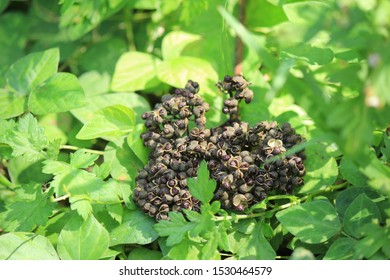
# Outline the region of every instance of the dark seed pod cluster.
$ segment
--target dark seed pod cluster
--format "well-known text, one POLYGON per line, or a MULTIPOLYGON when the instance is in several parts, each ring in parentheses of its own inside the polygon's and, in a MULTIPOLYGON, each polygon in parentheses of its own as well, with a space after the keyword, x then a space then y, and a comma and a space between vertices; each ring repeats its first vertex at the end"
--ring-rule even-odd
POLYGON ((243 211, 248 207, 263 200, 270 193, 289 193, 295 187, 302 185, 305 172, 304 159, 304 152, 292 153, 287 151, 304 140, 287 122, 279 126, 276 122, 261 122, 251 128, 247 123, 239 120, 239 102, 244 99, 247 104, 253 99, 253 93, 248 87, 249 83, 241 76, 226 76, 223 81, 218 82, 217 86, 231 97, 225 101, 224 113, 230 116, 229 120, 220 126, 210 130, 205 127, 206 119, 205 114, 210 108, 198 94, 199 86, 196 82, 189 81, 184 89, 176 89, 173 94, 162 96, 162 103, 156 104, 154 111, 142 114, 147 130, 142 136, 145 145, 151 149, 149 163, 137 174, 134 200, 145 212, 159 220, 168 218, 168 212, 189 209, 199 212, 200 202, 189 193, 186 179, 196 176, 200 160, 206 160, 211 177, 217 181, 217 188, 214 194, 214 200, 220 200, 222 209, 243 211))
POLYGON ((199 212, 199 201, 192 196, 188 189, 186 179, 195 176, 202 156, 202 151, 206 150, 207 140, 211 133, 205 126, 206 121, 205 114, 209 109, 209 105, 198 95, 199 87, 198 83, 189 81, 184 89, 177 89, 171 94, 162 97, 162 103, 157 104, 153 111, 144 113, 141 117, 145 120, 146 132, 142 134, 143 144, 151 149, 149 163, 138 173, 134 195, 135 201, 143 210, 156 219, 168 219, 167 212, 172 211, 179 211, 183 209, 191 209, 199 212))

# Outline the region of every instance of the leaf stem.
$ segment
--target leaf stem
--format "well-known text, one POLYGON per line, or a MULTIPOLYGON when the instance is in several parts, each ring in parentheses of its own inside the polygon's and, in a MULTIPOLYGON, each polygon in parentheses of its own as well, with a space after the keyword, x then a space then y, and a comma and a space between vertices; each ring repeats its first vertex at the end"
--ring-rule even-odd
POLYGON ((14 188, 14 184, 7 179, 4 175, 0 173, 0 184, 8 188, 8 189, 12 189, 14 188))
POLYGON ((104 151, 102 151, 90 149, 81 148, 76 146, 66 145, 62 145, 61 144, 60 149, 71 150, 77 151, 78 150, 83 150, 85 151, 93 154, 104 155, 104 151))
MULTIPOLYGON (((283 195, 279 196, 281 200, 282 199, 289 198, 291 202, 281 205, 276 206, 273 208, 267 211, 256 213, 244 214, 240 215, 228 216, 214 216, 213 220, 216 221, 233 220, 237 220, 255 218, 267 216, 271 213, 274 213, 288 208, 292 206, 297 205, 309 199, 322 193, 332 192, 343 188, 347 186, 349 182, 344 182, 340 184, 335 186, 330 186, 324 189, 325 190, 320 190, 312 194, 307 195, 300 198, 294 196, 288 195, 283 195)), ((272 200, 278 199, 278 196, 272 196, 272 200)))
POLYGON ((69 197, 69 195, 67 194, 59 197, 54 198, 53 201, 56 202, 57 202, 68 199, 69 197))

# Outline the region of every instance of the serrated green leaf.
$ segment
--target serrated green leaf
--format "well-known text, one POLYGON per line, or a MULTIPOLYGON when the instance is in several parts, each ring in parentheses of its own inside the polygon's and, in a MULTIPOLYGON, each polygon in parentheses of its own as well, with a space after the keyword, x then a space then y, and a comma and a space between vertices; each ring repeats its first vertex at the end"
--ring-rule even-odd
POLYGON ((170 221, 162 220, 158 222, 160 223, 155 224, 153 228, 155 229, 160 236, 167 236, 167 246, 172 246, 180 243, 187 234, 191 230, 195 229, 198 224, 193 222, 187 222, 181 213, 177 212, 170 212, 169 215, 170 221))
POLYGON ((100 224, 91 213, 86 220, 81 219, 78 215, 75 215, 70 219, 61 232, 58 239, 57 250, 59 255, 62 260, 97 260, 103 257, 105 252, 108 250, 109 242, 109 234, 105 228, 100 224))
POLYGON ((199 260, 201 255, 202 246, 200 244, 185 238, 184 240, 170 249, 167 254, 167 258, 168 257, 173 260, 199 260))
POLYGON ((266 260, 271 260, 275 259, 276 255, 274 250, 268 241, 264 236, 264 234, 261 223, 260 221, 256 226, 253 233, 245 241, 241 246, 237 253, 239 259, 246 260, 257 260, 261 259, 266 260))
POLYGON ((365 224, 372 223, 375 219, 380 220, 380 213, 378 208, 372 200, 368 198, 366 194, 362 193, 354 199, 345 212, 344 219, 344 228, 346 232, 352 236, 357 238, 361 238, 363 234, 362 229, 365 224))
POLYGON ((34 89, 33 89, 29 97, 28 106, 31 112, 38 115, 61 112, 65 112, 77 108, 82 107, 85 103, 84 92, 78 81, 77 77, 69 73, 57 73, 41 84, 34 89))
POLYGON ((104 162, 100 165, 94 165, 92 172, 99 178, 103 180, 107 178, 110 174, 111 170, 111 167, 109 163, 105 162, 104 162))
POLYGON ((353 259, 353 255, 354 255, 353 249, 357 242, 356 240, 348 237, 344 238, 337 239, 335 242, 333 242, 329 249, 326 253, 323 259, 326 260, 344 260, 353 259))
POLYGON ((200 201, 204 204, 208 203, 214 196, 214 192, 216 188, 216 181, 210 178, 209 170, 205 161, 202 161, 198 167, 196 180, 195 178, 187 178, 187 183, 191 194, 200 201))
POLYGON ((146 89, 151 88, 159 84, 157 77, 156 69, 160 63, 160 59, 152 55, 147 53, 137 52, 127 52, 120 57, 116 65, 115 70, 113 76, 111 87, 113 91, 130 91, 142 90, 146 89))
POLYGON ((8 233, 0 236, 0 259, 3 260, 59 260, 58 256, 55 250, 50 242, 46 237, 32 233, 18 232, 13 233, 8 233))
POLYGON ((109 215, 115 220, 119 223, 121 224, 122 222, 123 215, 124 211, 123 207, 121 203, 117 203, 113 204, 107 204, 106 207, 109 215))
POLYGON ((28 94, 36 87, 48 79, 56 73, 59 61, 59 49, 50 49, 45 51, 41 52, 32 53, 20 59, 12 65, 9 69, 6 74, 6 79, 9 86, 13 89, 20 94, 28 94))
POLYGON ((276 214, 276 217, 286 229, 302 241, 311 244, 321 243, 329 239, 340 231, 340 222, 336 210, 330 202, 326 200, 317 200, 306 203, 300 205, 296 205, 288 209, 281 211, 276 214))
POLYGON ((60 174, 64 173, 69 172, 72 170, 72 166, 69 164, 65 162, 53 160, 47 160, 43 162, 44 164, 43 170, 42 171, 47 174, 59 175, 60 174))
POLYGON ((87 220, 90 215, 92 214, 93 210, 90 198, 86 195, 80 194, 82 195, 73 195, 69 197, 70 209, 75 210, 76 210, 79 215, 85 220, 87 220))
POLYGON ((135 121, 135 116, 133 111, 129 108, 122 105, 114 105, 109 107, 104 108, 96 112, 91 120, 85 124, 79 132, 76 137, 83 140, 96 138, 103 137, 119 137, 126 134, 130 132, 134 129, 135 121))
POLYGON ((31 186, 28 185, 23 188, 26 193, 30 194, 29 198, 16 201, 8 206, 8 210, 5 219, 11 221, 16 222, 16 227, 11 229, 6 228, 7 231, 32 231, 36 226, 43 225, 47 222, 54 208, 52 204, 50 203, 49 198, 52 193, 50 190, 44 193, 41 190, 39 185, 31 186))
POLYGON ((99 158, 99 155, 89 153, 82 149, 80 150, 78 150, 70 155, 70 165, 76 168, 86 168, 93 165, 95 161, 99 158))
POLYGON ((13 150, 12 155, 15 157, 24 156, 31 161, 36 161, 45 157, 45 153, 43 150, 47 144, 47 139, 44 133, 43 128, 39 126, 37 120, 31 114, 27 114, 18 120, 19 121, 17 129, 8 134, 3 141, 10 146, 13 150))
POLYGON ((120 244, 138 244, 142 245, 151 243, 159 237, 153 228, 155 221, 151 218, 146 215, 138 209, 134 210, 126 210, 124 214, 122 223, 117 227, 113 229, 110 233, 110 245, 112 246, 120 244))
POLYGON ((218 232, 216 231, 215 230, 215 234, 210 237, 207 241, 207 242, 203 247, 201 250, 201 259, 204 260, 220 260, 221 258, 220 254, 218 250, 219 240, 218 232))
POLYGON ((173 31, 164 36, 162 43, 162 57, 166 60, 167 60, 179 57, 183 49, 189 44, 193 42, 197 41, 201 39, 201 36, 195 34, 191 34, 186 32, 180 31, 173 31))

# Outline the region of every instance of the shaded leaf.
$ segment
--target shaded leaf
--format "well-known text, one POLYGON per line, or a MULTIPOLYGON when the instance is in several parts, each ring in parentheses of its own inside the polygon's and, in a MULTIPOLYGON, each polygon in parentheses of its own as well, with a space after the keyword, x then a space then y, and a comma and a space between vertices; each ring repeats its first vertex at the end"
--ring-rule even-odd
POLYGON ((12 229, 14 231, 31 231, 37 226, 46 224, 53 210, 53 206, 50 202, 49 199, 52 193, 51 190, 43 193, 39 185, 34 186, 25 186, 23 190, 29 194, 28 198, 15 202, 9 205, 6 217, 6 220, 15 221, 17 224, 16 228, 12 229))
POLYGON ((302 241, 311 244, 320 243, 329 239, 340 231, 340 222, 336 210, 330 202, 326 200, 318 200, 299 205, 296 205, 288 209, 281 211, 276 214, 277 219, 279 220, 286 229, 302 241))
POLYGON ((241 247, 237 253, 239 259, 246 260, 271 260, 275 259, 276 255, 274 250, 264 235, 264 231, 263 222, 258 222, 252 234, 246 239, 244 243, 241 244, 241 247))
POLYGON ((329 249, 326 253, 324 257, 324 260, 343 260, 354 259, 354 246, 356 245, 357 241, 354 239, 347 237, 338 239, 334 242, 333 242, 329 249))
POLYGON ((354 237, 358 238, 362 237, 363 232, 362 231, 364 225, 380 219, 380 213, 378 208, 372 200, 368 198, 366 194, 362 193, 354 199, 345 212, 344 219, 344 228, 347 233, 354 237))
POLYGON ((137 209, 135 210, 129 210, 125 211, 121 224, 110 232, 110 247, 119 244, 138 244, 142 245, 151 243, 159 237, 153 228, 155 221, 151 218, 146 215, 142 212, 137 209))
POLYGON ((187 222, 181 213, 177 212, 170 212, 169 215, 170 221, 162 220, 154 226, 154 228, 160 236, 167 236, 167 246, 172 246, 180 243, 187 234, 197 226, 197 223, 193 222, 187 222))

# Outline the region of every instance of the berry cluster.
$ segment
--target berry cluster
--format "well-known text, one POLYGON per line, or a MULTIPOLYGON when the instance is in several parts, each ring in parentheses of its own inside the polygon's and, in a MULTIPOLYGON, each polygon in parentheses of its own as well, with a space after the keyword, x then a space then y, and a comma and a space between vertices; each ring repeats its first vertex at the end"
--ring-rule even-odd
POLYGON ((291 192, 292 188, 302 185, 305 168, 303 162, 305 158, 304 152, 292 153, 286 151, 302 141, 302 137, 287 123, 279 125, 275 122, 261 122, 250 128, 248 123, 240 121, 238 106, 242 99, 248 104, 253 98, 253 92, 248 88, 250 84, 241 76, 226 76, 223 81, 218 82, 217 86, 231 97, 225 101, 224 113, 230 116, 229 120, 216 128, 207 129, 205 113, 209 110, 209 105, 198 95, 199 87, 198 83, 189 80, 185 88, 176 90, 171 94, 162 97, 162 103, 157 104, 152 112, 142 114, 147 130, 142 137, 145 146, 151 149, 149 163, 137 174, 134 200, 145 212, 159 220, 168 218, 168 212, 189 209, 199 212, 200 202, 189 193, 186 179, 196 176, 200 160, 206 160, 211 178, 216 180, 217 186, 213 199, 221 202, 222 208, 243 211, 249 206, 261 201, 271 192, 291 192))

